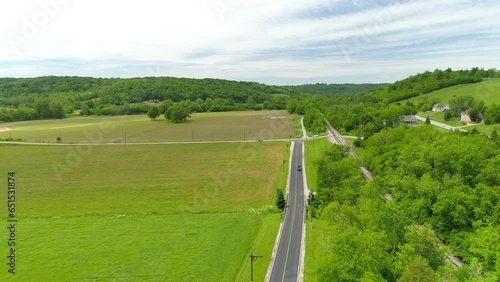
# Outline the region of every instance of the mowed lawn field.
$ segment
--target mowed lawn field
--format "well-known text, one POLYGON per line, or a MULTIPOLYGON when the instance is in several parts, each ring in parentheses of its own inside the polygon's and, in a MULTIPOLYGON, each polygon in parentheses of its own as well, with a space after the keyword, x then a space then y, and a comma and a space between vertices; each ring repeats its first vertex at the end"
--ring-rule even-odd
MULTIPOLYGON (((9 276, 6 263, 0 280, 8 278, 19 281, 248 281, 248 255, 253 251, 265 256, 255 273, 259 280, 263 280, 279 224, 279 214, 265 212, 272 202, 287 143, 269 142, 247 143, 186 144, 70 146, 0 145, 0 172, 7 176, 7 171, 15 171, 17 184, 17 275, 9 276)), ((4 228, 0 236, 7 238, 8 229, 4 228)), ((0 217, 6 223, 7 210, 0 217)), ((9 251, 4 245, 3 253, 9 251)), ((2 201, 6 207, 6 197, 2 201)))
POLYGON ((447 121, 444 120, 444 112, 435 112, 429 111, 427 112, 420 112, 416 115, 418 115, 425 118, 428 117, 433 121, 434 121, 457 127, 464 126, 467 124, 462 122, 457 118, 452 118, 451 120, 447 121))
POLYGON ((293 122, 293 117, 285 111, 245 111, 243 112, 202 113, 195 113, 186 122, 177 124, 166 121, 162 116, 153 121, 145 115, 141 115, 110 117, 74 117, 58 120, 29 121, 0 124, 0 139, 14 138, 30 142, 44 142, 55 143, 58 136, 65 143, 122 143, 203 141, 221 141, 260 140, 295 138, 295 133, 293 122))

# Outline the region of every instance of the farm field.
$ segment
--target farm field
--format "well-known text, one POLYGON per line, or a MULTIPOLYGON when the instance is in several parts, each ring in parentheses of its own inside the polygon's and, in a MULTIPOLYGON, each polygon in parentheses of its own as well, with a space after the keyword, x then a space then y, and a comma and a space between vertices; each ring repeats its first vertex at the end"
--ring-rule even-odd
MULTIPOLYGON (((278 213, 270 213, 277 180, 287 144, 275 142, 256 143, 141 145, 73 146, 0 145, 0 171, 5 173, 12 170, 16 172, 18 208, 15 215, 19 218, 17 255, 20 261, 15 281, 45 281, 44 277, 61 281, 110 281, 247 281, 248 277, 246 261, 250 252, 257 252, 265 257, 255 271, 257 277, 264 277, 280 220, 278 213)), ((3 230, 0 235, 6 238, 8 230, 3 230)), ((1 219, 5 221, 7 214, 1 214, 1 219)))
POLYGON ((483 100, 487 106, 494 103, 498 103, 500 100, 500 79, 486 79, 479 83, 458 85, 442 89, 420 96, 411 98, 407 100, 401 101, 401 103, 408 101, 410 101, 416 104, 423 98, 426 97, 430 100, 435 98, 439 99, 441 103, 448 103, 455 96, 471 96, 478 100, 483 100))
MULTIPOLYGON (((259 226, 260 218, 247 214, 212 214, 162 215, 109 217, 98 216, 63 218, 26 218, 20 222, 18 256, 20 262, 15 279, 9 281, 193 281, 233 281, 246 257, 253 240, 255 231, 259 226)), ((7 271, 0 276, 6 278, 7 271)))
POLYGON ((59 120, 26 121, 0 124, 0 128, 7 128, 11 131, 0 130, 0 139, 19 138, 28 142, 44 142, 55 143, 57 137, 61 137, 63 143, 120 143, 201 141, 224 141, 286 139, 295 137, 295 133, 292 116, 285 111, 247 111, 245 112, 195 113, 184 123, 177 124, 168 122, 161 117, 154 121, 150 120, 146 115, 121 116, 113 117, 75 117, 59 120), (281 117, 272 119, 268 116, 281 117))

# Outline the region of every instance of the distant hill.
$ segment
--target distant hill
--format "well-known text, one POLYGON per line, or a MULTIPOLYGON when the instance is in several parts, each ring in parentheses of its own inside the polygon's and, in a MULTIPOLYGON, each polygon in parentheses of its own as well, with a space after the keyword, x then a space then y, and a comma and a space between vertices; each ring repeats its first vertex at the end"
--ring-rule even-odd
POLYGON ((294 94, 301 94, 294 90, 279 86, 272 86, 254 82, 234 81, 218 79, 198 79, 167 77, 123 78, 68 77, 47 76, 34 78, 0 78, 0 122, 53 118, 62 118, 76 110, 82 110, 78 113, 85 115, 114 115, 146 113, 150 107, 144 103, 164 101, 163 111, 170 103, 178 102, 193 112, 216 111, 254 110, 267 109, 285 109, 287 100, 294 94))
POLYGON ((471 96, 478 100, 484 101, 486 106, 493 104, 493 103, 500 104, 500 78, 488 78, 483 81, 478 83, 458 85, 438 90, 433 92, 406 100, 418 104, 423 98, 432 101, 439 102, 444 104, 448 104, 451 99, 457 96, 471 96))
POLYGON ((285 86, 287 88, 301 92, 307 94, 317 94, 329 96, 346 96, 358 94, 362 93, 374 88, 382 88, 387 86, 389 84, 335 84, 317 83, 315 84, 308 84, 293 86, 285 86))

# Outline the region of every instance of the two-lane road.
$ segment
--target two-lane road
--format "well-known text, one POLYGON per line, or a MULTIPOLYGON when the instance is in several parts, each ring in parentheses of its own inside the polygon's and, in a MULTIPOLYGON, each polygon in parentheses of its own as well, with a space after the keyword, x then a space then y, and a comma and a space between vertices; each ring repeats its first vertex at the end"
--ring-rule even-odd
POLYGON ((285 281, 290 282, 298 282, 301 251, 305 206, 303 171, 298 171, 298 166, 302 166, 302 161, 303 141, 296 141, 294 142, 289 183, 289 191, 287 199, 287 207, 281 235, 270 278, 270 282, 281 282, 285 281))

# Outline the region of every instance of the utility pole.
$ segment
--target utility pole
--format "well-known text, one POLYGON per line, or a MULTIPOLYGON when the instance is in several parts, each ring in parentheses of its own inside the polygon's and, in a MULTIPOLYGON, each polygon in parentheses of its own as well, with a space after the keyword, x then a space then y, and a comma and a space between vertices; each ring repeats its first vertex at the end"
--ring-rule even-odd
POLYGON ((252 252, 250 256, 251 262, 251 282, 254 282, 253 271, 253 262, 257 260, 257 258, 263 258, 263 256, 259 256, 253 255, 253 254, 252 252))

